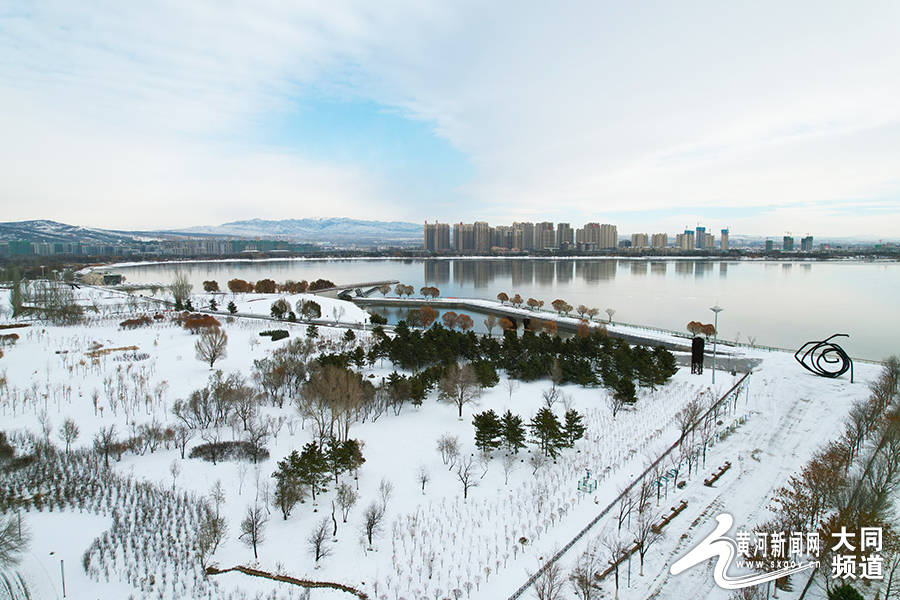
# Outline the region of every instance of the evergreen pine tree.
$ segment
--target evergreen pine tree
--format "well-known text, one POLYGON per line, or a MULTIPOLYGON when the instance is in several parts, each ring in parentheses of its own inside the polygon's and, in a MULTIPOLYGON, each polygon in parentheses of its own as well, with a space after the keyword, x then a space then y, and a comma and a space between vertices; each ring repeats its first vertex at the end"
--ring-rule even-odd
POLYGON ((227 306, 227 310, 232 314, 236 314, 237 310, 237 308, 234 302, 230 300, 227 306))
POLYGON ((475 435, 475 441, 476 447, 484 453, 488 453, 500 446, 501 430, 501 425, 500 420, 493 410, 489 410, 473 415, 473 424, 476 430, 475 435))
POLYGON ((329 467, 324 453, 319 445, 315 441, 305 444, 299 455, 291 454, 290 458, 291 468, 299 482, 310 487, 313 501, 315 502, 316 494, 325 483, 329 477, 329 467))
POLYGON ((575 409, 570 409, 565 412, 564 421, 564 435, 567 447, 572 447, 577 440, 581 439, 584 435, 586 428, 583 422, 583 416, 578 413, 575 409))
POLYGON ((549 409, 545 407, 540 409, 531 421, 529 425, 534 439, 539 445, 540 450, 547 456, 551 458, 555 458, 564 440, 561 424, 555 414, 549 409))
POLYGON ((673 376, 678 370, 676 359, 672 353, 662 346, 657 346, 653 352, 655 371, 655 383, 659 385, 665 384, 671 376, 673 376))
POLYGON ((521 449, 525 447, 526 434, 522 419, 520 416, 512 414, 508 409, 501 419, 501 434, 504 445, 509 452, 516 453, 521 449))
POLYGON ((281 508, 283 515, 283 519, 287 519, 296 503, 302 500, 302 492, 300 484, 292 467, 292 464, 296 464, 299 460, 299 456, 295 450, 287 457, 278 463, 278 467, 272 476, 276 479, 275 492, 275 503, 281 508))

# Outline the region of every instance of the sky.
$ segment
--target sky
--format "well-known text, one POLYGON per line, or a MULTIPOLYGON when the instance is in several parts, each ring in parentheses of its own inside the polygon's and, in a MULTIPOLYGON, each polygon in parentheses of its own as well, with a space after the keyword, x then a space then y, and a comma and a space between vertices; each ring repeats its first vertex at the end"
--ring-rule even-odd
POLYGON ((0 1, 0 220, 51 219, 78 225, 124 229, 185 227, 254 218, 347 217, 384 220, 509 223, 513 221, 616 222, 620 232, 674 232, 701 224, 714 231, 728 226, 733 234, 900 237, 900 53, 896 49, 900 2, 568 2, 252 2, 0 1))

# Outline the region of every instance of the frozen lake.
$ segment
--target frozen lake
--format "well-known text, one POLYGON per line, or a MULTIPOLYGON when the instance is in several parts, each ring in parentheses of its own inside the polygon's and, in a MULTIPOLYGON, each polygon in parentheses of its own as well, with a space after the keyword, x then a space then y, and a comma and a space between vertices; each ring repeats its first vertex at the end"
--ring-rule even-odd
POLYGON ((547 306, 558 297, 571 304, 616 309, 614 320, 682 331, 689 320, 713 323, 713 313, 708 309, 718 303, 724 310, 719 317, 719 331, 724 338, 746 342, 752 337, 759 344, 795 349, 807 340, 822 339, 834 333, 848 333, 852 336, 839 341, 851 356, 880 360, 900 352, 900 262, 745 261, 721 260, 529 259, 358 259, 231 261, 155 264, 116 268, 130 283, 171 282, 177 270, 185 272, 199 291, 204 280, 216 279, 224 290, 227 280, 237 278, 253 281, 267 277, 279 281, 326 278, 339 284, 394 279, 419 288, 427 284, 438 287, 443 297, 473 297, 494 299, 499 291, 544 300, 547 306))

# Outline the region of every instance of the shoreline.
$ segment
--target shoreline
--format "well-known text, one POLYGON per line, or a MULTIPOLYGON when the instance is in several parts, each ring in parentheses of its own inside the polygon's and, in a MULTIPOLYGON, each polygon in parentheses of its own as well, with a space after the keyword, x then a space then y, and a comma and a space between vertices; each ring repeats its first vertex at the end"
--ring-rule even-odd
POLYGON ((767 262, 784 263, 788 262, 807 263, 823 262, 868 263, 899 263, 900 259, 882 258, 836 257, 832 258, 812 257, 807 258, 789 257, 722 256, 679 256, 675 255, 643 256, 616 255, 602 256, 583 255, 569 256, 502 256, 479 255, 473 256, 394 257, 388 256, 368 257, 364 256, 348 257, 310 257, 218 258, 148 261, 130 261, 104 264, 86 267, 78 272, 88 272, 98 269, 121 269, 160 265, 234 263, 307 262, 368 261, 405 261, 492 260, 508 261, 513 260, 559 261, 563 260, 582 261, 595 260, 599 261, 620 260, 640 262, 689 261, 716 262, 767 262))

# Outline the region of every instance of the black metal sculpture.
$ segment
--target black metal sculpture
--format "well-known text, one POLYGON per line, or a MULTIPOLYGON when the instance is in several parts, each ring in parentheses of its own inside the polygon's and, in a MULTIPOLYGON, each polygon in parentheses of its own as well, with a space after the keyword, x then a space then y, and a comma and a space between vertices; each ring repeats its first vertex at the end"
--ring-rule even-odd
POLYGON ((840 346, 829 341, 836 337, 849 337, 849 334, 835 334, 824 340, 807 342, 795 353, 794 357, 804 368, 817 375, 830 378, 837 378, 849 370, 851 384, 853 381, 853 367, 852 360, 840 346))
POLYGON ((697 336, 692 339, 692 344, 691 373, 694 374, 703 374, 704 351, 705 343, 702 337, 697 336))

